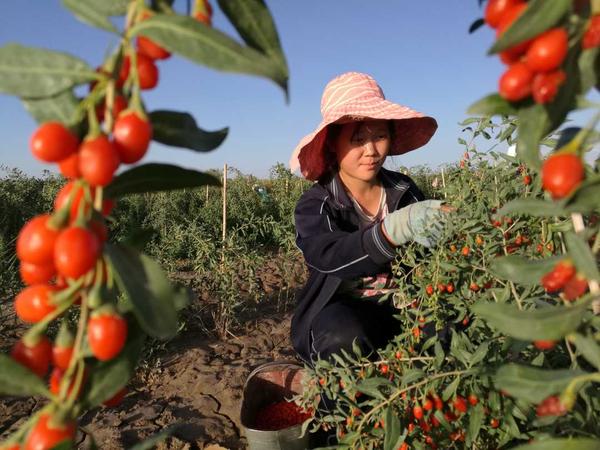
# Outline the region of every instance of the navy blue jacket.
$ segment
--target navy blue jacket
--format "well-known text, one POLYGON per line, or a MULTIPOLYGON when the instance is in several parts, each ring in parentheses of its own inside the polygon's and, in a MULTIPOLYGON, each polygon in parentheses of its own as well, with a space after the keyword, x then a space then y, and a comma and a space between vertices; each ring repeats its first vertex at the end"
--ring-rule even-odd
MULTIPOLYGON (((328 179, 315 184, 301 196, 295 210, 296 244, 302 252, 309 270, 309 279, 299 295, 291 325, 291 338, 293 346, 303 360, 310 363, 309 340, 312 321, 334 295, 343 280, 354 279, 386 272, 390 270, 390 262, 394 259, 396 251, 383 235, 379 223, 359 231, 359 217, 337 174, 328 179)), ((392 212, 414 202, 424 200, 423 194, 408 176, 381 168, 380 173, 382 184, 386 191, 388 212, 392 212)))

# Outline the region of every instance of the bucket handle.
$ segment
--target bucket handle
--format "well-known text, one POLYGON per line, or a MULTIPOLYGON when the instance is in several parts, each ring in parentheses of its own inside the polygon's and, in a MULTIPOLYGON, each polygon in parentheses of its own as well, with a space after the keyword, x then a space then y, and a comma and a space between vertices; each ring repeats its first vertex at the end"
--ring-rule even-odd
POLYGON ((250 373, 246 380, 244 384, 243 392, 245 392, 248 384, 251 379, 265 368, 282 365, 294 366, 302 370, 303 366, 299 362, 292 360, 274 360, 276 361, 271 361, 258 366, 250 373))

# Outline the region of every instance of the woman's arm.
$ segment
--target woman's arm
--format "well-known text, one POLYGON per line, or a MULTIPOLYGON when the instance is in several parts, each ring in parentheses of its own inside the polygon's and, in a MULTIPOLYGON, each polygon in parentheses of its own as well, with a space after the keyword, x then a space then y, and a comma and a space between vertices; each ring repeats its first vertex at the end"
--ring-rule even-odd
POLYGON ((302 252, 308 265, 319 272, 333 275, 343 279, 350 279, 377 274, 388 269, 387 265, 395 256, 395 249, 386 238, 383 233, 380 223, 368 228, 353 232, 347 232, 340 229, 332 218, 327 202, 327 196, 320 198, 311 193, 301 198, 295 210, 296 238, 296 243, 302 252))

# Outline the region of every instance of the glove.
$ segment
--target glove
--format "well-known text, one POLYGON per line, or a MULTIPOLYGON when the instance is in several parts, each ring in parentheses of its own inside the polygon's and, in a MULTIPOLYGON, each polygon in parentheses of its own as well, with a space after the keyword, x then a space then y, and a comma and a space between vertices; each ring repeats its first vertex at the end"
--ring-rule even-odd
POLYGON ((397 247, 410 241, 414 241, 428 248, 434 247, 439 239, 442 233, 445 220, 445 215, 440 208, 443 202, 439 200, 426 200, 411 204, 389 214, 384 218, 383 223, 384 230, 391 240, 397 247))

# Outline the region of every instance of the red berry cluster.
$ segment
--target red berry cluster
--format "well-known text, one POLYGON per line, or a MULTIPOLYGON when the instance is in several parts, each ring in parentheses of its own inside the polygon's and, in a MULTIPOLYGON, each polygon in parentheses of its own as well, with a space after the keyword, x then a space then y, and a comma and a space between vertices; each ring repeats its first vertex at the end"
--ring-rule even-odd
MULTIPOLYGON (((136 49, 127 43, 124 47, 124 56, 109 60, 112 65, 117 64, 114 71, 104 67, 98 68, 98 80, 90 86, 90 95, 98 104, 88 104, 88 134, 82 139, 61 123, 52 121, 41 124, 31 137, 30 148, 36 158, 47 163, 56 163, 60 171, 68 181, 56 195, 53 214, 39 214, 24 225, 17 238, 16 247, 22 281, 26 286, 15 298, 16 315, 24 322, 38 325, 12 346, 11 358, 41 377, 45 377, 53 364, 48 390, 60 400, 78 398, 89 376, 82 355, 83 342, 75 342, 69 330, 62 328, 53 345, 44 333, 48 325, 65 314, 70 307, 85 304, 92 312, 82 330, 92 355, 99 361, 108 361, 120 354, 126 343, 128 332, 128 322, 117 312, 116 305, 100 296, 101 286, 112 286, 112 270, 103 256, 103 248, 108 235, 105 220, 114 206, 114 201, 103 197, 103 187, 111 183, 120 164, 137 163, 146 153, 152 137, 152 128, 142 107, 140 91, 157 87, 159 74, 155 61, 168 58, 170 53, 148 38, 139 36, 136 49), (116 92, 110 96, 113 73, 116 92), (110 115, 105 107, 112 102, 110 115), (137 70, 131 70, 133 60, 137 70), (99 127, 104 120, 104 131, 99 127)), ((75 423, 68 413, 64 415, 47 414, 40 417, 25 440, 25 448, 51 448, 55 443, 74 437, 75 423)), ((137 11, 132 23, 146 20, 155 13, 145 8, 137 11)), ((210 18, 212 12, 207 0, 198 0, 198 7, 210 18)), ((127 391, 121 390, 104 404, 117 405, 127 391)))
POLYGON ((559 396, 550 396, 545 399, 537 406, 536 411, 537 416, 541 417, 548 416, 561 416, 567 413, 567 409, 561 402, 559 396))
POLYGON ((455 289, 454 283, 451 281, 447 282, 449 283, 442 283, 440 282, 436 284, 436 289, 432 284, 428 284, 425 289, 428 296, 432 296, 437 289, 438 294, 449 293, 453 293, 455 289))
MULTIPOLYGON (((431 393, 421 402, 414 399, 407 403, 405 416, 408 423, 407 428, 407 440, 413 443, 420 442, 425 444, 430 448, 438 448, 438 443, 448 438, 452 441, 461 442, 465 441, 465 432, 461 428, 448 432, 442 425, 435 415, 436 411, 440 411, 451 426, 460 426, 458 419, 469 411, 469 407, 479 404, 479 398, 473 392, 466 397, 458 395, 450 402, 446 403, 435 393, 431 393)), ((490 422, 491 428, 496 428, 500 425, 498 419, 493 418, 490 422)), ((384 420, 379 420, 373 428, 384 428, 384 420)), ((407 441, 400 448, 405 449, 411 448, 407 441)), ((402 398, 406 399, 407 395, 403 394, 402 398)), ((350 427, 347 419, 346 426, 350 427)))
POLYGON ((572 261, 567 259, 558 262, 551 271, 543 276, 541 280, 541 284, 548 293, 556 293, 562 290, 564 298, 569 301, 574 301, 585 293, 588 288, 588 283, 586 278, 582 274, 577 273, 572 261))
MULTIPOLYGON (((564 27, 557 27, 546 31, 535 37, 520 43, 500 53, 500 59, 509 67, 499 80, 499 94, 508 101, 519 101, 532 96, 536 103, 543 104, 551 102, 555 98, 560 86, 566 81, 566 74, 561 68, 567 54, 569 37, 567 31, 564 27)), ((527 8, 527 3, 523 0, 490 0, 485 11, 485 21, 488 25, 496 30, 496 37, 499 38, 524 12, 527 8)))
POLYGON ((256 415, 254 427, 259 430, 269 431, 280 430, 296 425, 301 424, 313 415, 309 412, 303 411, 295 402, 280 401, 261 408, 256 415))

